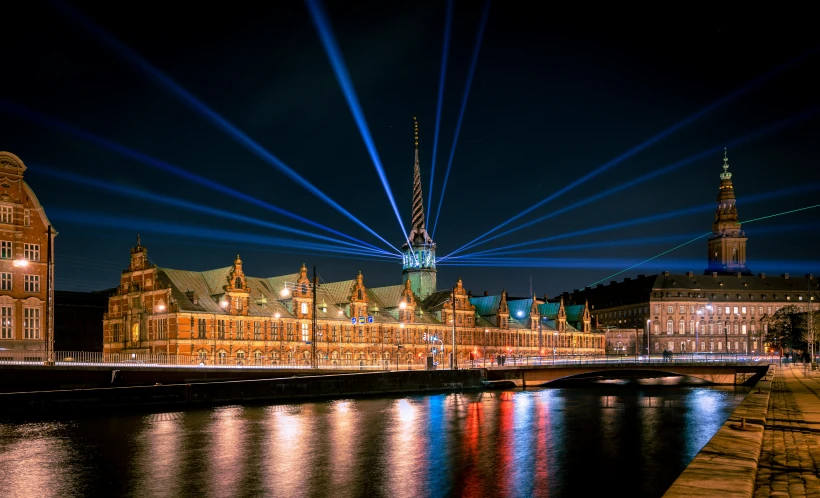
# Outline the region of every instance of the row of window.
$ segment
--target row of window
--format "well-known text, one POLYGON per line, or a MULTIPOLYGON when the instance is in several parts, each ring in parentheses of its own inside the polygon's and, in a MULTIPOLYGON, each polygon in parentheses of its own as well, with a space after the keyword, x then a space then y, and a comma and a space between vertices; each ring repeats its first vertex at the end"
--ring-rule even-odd
MULTIPOLYGON (((437 331, 436 337, 431 333, 426 333, 419 329, 389 328, 382 329, 383 338, 379 337, 376 327, 357 328, 350 325, 321 325, 316 334, 316 341, 331 342, 343 341, 347 342, 376 343, 380 342, 410 344, 421 344, 431 341, 433 337, 449 338, 450 331, 437 331)), ((250 340, 293 341, 307 342, 311 340, 309 323, 288 323, 270 322, 270 336, 268 336, 268 322, 250 321, 236 321, 220 319, 216 321, 216 339, 250 340)), ((522 347, 553 346, 597 347, 591 337, 578 336, 573 345, 565 335, 556 336, 550 333, 544 333, 541 342, 535 332, 522 330, 518 332, 498 331, 491 333, 483 333, 479 331, 457 331, 457 342, 462 343, 497 345, 515 344, 522 347)), ((148 320, 148 338, 140 337, 139 325, 135 324, 128 340, 136 342, 142 340, 158 340, 167 339, 167 319, 148 320)), ((208 320, 203 318, 196 319, 192 317, 190 323, 192 334, 198 339, 213 339, 214 335, 209 335, 208 320)), ((122 323, 111 323, 112 341, 121 342, 125 340, 125 332, 122 323)))
MULTIPOLYGON (((40 276, 36 275, 24 274, 24 292, 29 293, 40 293, 40 276)), ((0 291, 13 291, 13 274, 8 272, 0 272, 0 291)))
MULTIPOLYGON (((10 224, 14 223, 14 206, 0 206, 0 223, 10 224)), ((31 222, 31 217, 29 209, 23 209, 23 222, 24 226, 30 226, 31 222)))
MULTIPOLYGON (((24 243, 24 258, 29 261, 40 261, 40 245, 36 244, 24 243)), ((13 259, 13 241, 2 240, 0 243, 0 259, 13 259)))
MULTIPOLYGON (((721 334, 725 332, 744 335, 747 334, 747 323, 734 323, 731 324, 727 321, 724 328, 723 322, 711 323, 689 321, 688 333, 691 334, 701 333, 709 335, 717 333, 721 334)), ((671 319, 667 321, 666 331, 669 336, 675 332, 675 322, 671 319)), ((678 325, 678 333, 683 335, 687 333, 685 320, 679 320, 678 325)), ((756 322, 752 322, 748 325, 750 334, 756 333, 756 322)), ((655 323, 653 328, 654 334, 660 334, 659 324, 655 323)), ((768 331, 768 323, 764 323, 763 326, 764 333, 768 331)))
MULTIPOLYGON (((669 351, 681 353, 696 352, 697 344, 691 342, 680 342, 680 349, 676 349, 676 345, 674 341, 670 341, 666 343, 654 342, 654 351, 659 353, 662 346, 669 351)), ((724 343, 721 341, 713 342, 699 341, 699 352, 723 352, 724 343)), ((735 353, 744 353, 748 352, 748 347, 746 342, 736 341, 727 341, 728 349, 726 352, 735 353)), ((758 352, 758 341, 754 340, 751 344, 751 352, 758 352)))
MULTIPOLYGON (((38 307, 24 307, 23 334, 23 339, 41 339, 41 309, 38 307)), ((14 339, 13 329, 14 325, 13 307, 9 306, 2 306, 0 309, 0 339, 14 339)))

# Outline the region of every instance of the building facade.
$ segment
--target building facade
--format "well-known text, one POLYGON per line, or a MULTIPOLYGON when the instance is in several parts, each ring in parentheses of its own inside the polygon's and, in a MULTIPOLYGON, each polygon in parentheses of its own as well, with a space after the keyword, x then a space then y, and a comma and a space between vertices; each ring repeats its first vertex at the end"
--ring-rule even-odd
POLYGON ((500 355, 515 359, 534 356, 603 354, 604 334, 592 329, 590 310, 586 305, 565 306, 563 302, 549 303, 535 299, 511 299, 506 292, 493 296, 472 297, 460 279, 446 290, 436 290, 435 244, 425 229, 418 151, 418 128, 416 124, 412 228, 403 249, 402 284, 383 287, 368 287, 361 272, 353 279, 314 286, 305 264, 295 273, 271 277, 249 277, 238 254, 231 266, 200 272, 155 267, 147 258, 147 249, 138 238, 115 294, 110 298, 103 322, 103 349, 108 354, 176 354, 206 364, 311 365, 421 365, 430 357, 446 365, 454 348, 456 362, 462 366, 474 361, 490 361, 500 355))
MULTIPOLYGON (((46 359, 41 355, 47 345, 49 325, 54 321, 49 319, 49 305, 48 258, 49 250, 53 258, 53 237, 57 235, 53 230, 44 210, 33 191, 24 180, 26 166, 15 154, 0 151, 0 356, 3 350, 20 351, 33 351, 31 359, 46 359)), ((53 264, 50 273, 53 280, 53 264)))
MULTIPOLYGON (((723 172, 720 176, 718 202, 711 234, 708 240, 708 265, 704 273, 644 275, 573 291, 562 296, 568 302, 589 302, 592 314, 601 327, 643 330, 644 339, 648 335, 649 353, 654 354, 667 350, 676 353, 706 352, 721 353, 762 354, 766 352, 764 340, 772 316, 782 307, 795 306, 800 310, 817 309, 820 286, 815 276, 795 277, 785 273, 779 276, 753 275, 746 265, 746 238, 739 223, 736 202, 728 160, 724 154, 723 172)), ((645 340, 642 353, 647 353, 645 340)))

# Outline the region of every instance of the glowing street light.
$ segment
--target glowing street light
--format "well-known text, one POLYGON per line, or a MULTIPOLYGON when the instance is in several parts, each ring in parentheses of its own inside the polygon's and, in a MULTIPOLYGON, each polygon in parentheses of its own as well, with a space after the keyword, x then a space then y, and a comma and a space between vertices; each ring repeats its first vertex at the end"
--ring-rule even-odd
POLYGON ((16 267, 27 267, 28 265, 28 261, 25 259, 18 259, 13 262, 13 266, 16 267))
POLYGON ((281 297, 286 297, 290 295, 290 292, 288 288, 286 287, 282 289, 282 290, 280 293, 281 297))

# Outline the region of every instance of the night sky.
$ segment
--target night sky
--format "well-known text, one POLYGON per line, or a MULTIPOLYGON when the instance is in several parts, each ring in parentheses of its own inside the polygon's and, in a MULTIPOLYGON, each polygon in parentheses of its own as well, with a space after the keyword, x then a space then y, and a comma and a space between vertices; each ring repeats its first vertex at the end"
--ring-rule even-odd
MULTIPOLYGON (((766 28, 721 11, 662 20, 637 16, 629 22, 596 23, 515 2, 494 2, 490 12, 435 235, 439 258, 613 159, 777 67, 803 54, 802 60, 513 223, 508 228, 578 202, 646 174, 803 113, 796 122, 728 148, 741 221, 819 203, 820 115, 811 112, 820 102, 818 62, 816 29, 766 28), (791 193, 767 197, 762 194, 796 187, 791 193)), ((0 51, 5 69, 0 88, 0 149, 15 153, 29 166, 25 176, 56 228, 56 289, 91 290, 115 287, 139 231, 153 261, 160 266, 200 271, 229 265, 239 252, 249 275, 269 276, 295 272, 303 261, 316 266, 325 281, 353 278, 361 269, 369 286, 401 283, 400 263, 314 254, 235 239, 224 232, 302 239, 269 229, 110 192, 43 173, 46 167, 254 218, 321 233, 255 205, 206 188, 20 115, 21 105, 378 246, 387 246, 249 151, 50 3, 4 6, 4 33, 0 51), (166 227, 157 232, 133 226, 136 219, 166 227)), ((404 237, 304 3, 241 6, 226 3, 206 11, 167 2, 83 3, 76 8, 138 53, 398 248, 404 237)), ((444 2, 332 2, 325 5, 406 229, 410 223, 413 165, 413 115, 420 121, 420 156, 426 208, 429 187, 445 18, 444 2)), ((708 208, 688 215, 559 239, 526 248, 601 243, 595 247, 495 257, 499 265, 517 264, 516 257, 552 259, 522 266, 439 266, 439 288, 447 288, 459 275, 473 293, 509 291, 513 295, 527 295, 532 280, 535 293, 551 295, 580 288, 710 230, 714 209, 708 208), (659 236, 668 240, 607 246, 611 242, 659 236)), ((483 250, 715 203, 723 154, 719 152, 463 253, 483 250)), ((749 266, 754 272, 820 274, 818 208, 747 225, 749 266)), ((434 182, 432 224, 439 198, 481 16, 479 2, 455 3, 434 182)), ((703 272, 707 262, 704 238, 615 279, 663 270, 703 272)))

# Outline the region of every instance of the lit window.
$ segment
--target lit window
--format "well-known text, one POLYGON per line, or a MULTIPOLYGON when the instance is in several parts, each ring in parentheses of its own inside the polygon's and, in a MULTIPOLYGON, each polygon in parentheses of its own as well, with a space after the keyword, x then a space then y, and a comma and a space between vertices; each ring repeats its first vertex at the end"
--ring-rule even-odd
POLYGON ((736 305, 733 309, 733 312, 736 316, 738 313, 738 308, 736 305))
POLYGON ((309 327, 307 323, 302 323, 301 325, 301 329, 302 341, 304 342, 308 342, 309 340, 309 327))
POLYGON ((0 223, 5 223, 9 224, 13 223, 13 206, 0 206, 0 223))
POLYGON ((31 261, 40 261, 40 244, 30 244, 26 243, 24 246, 24 256, 26 260, 31 261))
POLYGON ((301 313, 303 314, 307 314, 308 312, 308 307, 307 303, 303 302, 302 304, 301 302, 301 313))
POLYGON ((729 306, 726 306, 725 309, 725 314, 729 315, 731 312, 731 310, 729 306))
POLYGON ((24 276, 24 291, 30 293, 40 293, 40 275, 28 275, 28 274, 24 276))
POLYGON ((0 273, 0 290, 7 291, 13 291, 12 284, 12 273, 2 272, 4 273, 0 273))
POLYGON ((674 332, 674 323, 671 319, 667 321, 667 334, 673 334, 674 332))
POLYGON ((5 259, 12 259, 12 241, 5 241, 0 241, 0 258, 5 259))
POLYGON ((32 308, 26 307, 24 310, 24 339, 40 339, 40 308, 32 308))
POLYGON ((0 308, 0 339, 13 339, 13 317, 12 312, 13 308, 10 306, 4 306, 0 308))
POLYGON ((667 313, 671 314, 672 312, 673 314, 673 305, 668 305, 667 308, 667 313))

